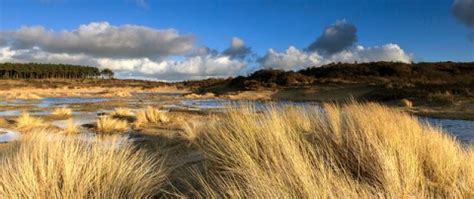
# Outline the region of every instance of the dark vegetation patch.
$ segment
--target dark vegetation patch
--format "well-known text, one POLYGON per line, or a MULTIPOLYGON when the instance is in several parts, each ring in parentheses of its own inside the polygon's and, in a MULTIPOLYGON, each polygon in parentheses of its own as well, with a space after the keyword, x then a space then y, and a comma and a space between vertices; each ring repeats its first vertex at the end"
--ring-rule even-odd
POLYGON ((229 81, 228 86, 232 88, 242 89, 247 90, 258 90, 264 88, 270 88, 275 89, 279 87, 285 87, 303 85, 309 84, 314 82, 315 78, 296 72, 291 71, 275 70, 261 70, 254 73, 247 77, 239 76, 229 81))
POLYGON ((225 91, 233 91, 277 89, 307 86, 330 85, 338 84, 336 85, 358 84, 375 86, 375 89, 363 96, 363 99, 371 101, 388 101, 402 99, 423 100, 424 102, 438 104, 453 104, 458 98, 470 99, 474 99, 474 62, 466 63, 444 62, 407 64, 409 63, 391 62, 374 62, 370 63, 360 63, 356 64, 342 63, 335 63, 319 67, 313 67, 298 71, 266 70, 257 71, 247 77, 239 76, 232 79, 219 80, 215 79, 209 80, 204 80, 199 83, 194 82, 195 85, 201 85, 200 90, 204 92, 213 92, 221 94, 225 91))
POLYGON ((370 63, 351 64, 345 63, 330 64, 320 67, 315 67, 302 70, 298 73, 317 78, 332 78, 350 80, 358 82, 366 82, 371 83, 378 80, 382 80, 387 82, 402 83, 416 82, 420 83, 470 83, 474 78, 474 62, 468 63, 443 62, 431 63, 421 63, 411 64, 396 62, 374 62, 370 63))

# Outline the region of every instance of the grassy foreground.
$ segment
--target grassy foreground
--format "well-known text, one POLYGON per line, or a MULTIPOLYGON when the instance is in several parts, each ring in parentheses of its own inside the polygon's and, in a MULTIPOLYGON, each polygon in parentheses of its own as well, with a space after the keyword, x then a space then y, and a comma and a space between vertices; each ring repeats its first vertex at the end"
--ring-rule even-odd
POLYGON ((37 135, 29 135, 20 142, 7 147, 0 152, 0 198, 147 198, 155 195, 165 180, 165 170, 161 166, 160 160, 151 158, 143 152, 127 144, 116 145, 109 143, 92 142, 88 143, 64 137, 55 137, 39 132, 33 132, 37 135))
POLYGON ((223 116, 199 127, 190 127, 179 135, 186 143, 203 155, 204 159, 196 163, 171 166, 157 153, 174 154, 172 150, 182 150, 175 147, 165 151, 141 150, 127 144, 113 147, 97 143, 85 143, 68 139, 52 140, 43 134, 35 135, 33 139, 26 139, 4 149, 0 148, 0 199, 7 196, 70 197, 118 198, 123 197, 172 197, 289 198, 313 198, 317 197, 356 198, 457 197, 474 198, 474 152, 471 147, 463 147, 452 138, 435 128, 420 123, 413 117, 399 111, 375 104, 350 104, 345 106, 325 105, 324 111, 314 108, 290 107, 266 107, 265 111, 259 112, 250 107, 231 110, 223 116), (173 175, 177 173, 188 173, 185 175, 173 175))

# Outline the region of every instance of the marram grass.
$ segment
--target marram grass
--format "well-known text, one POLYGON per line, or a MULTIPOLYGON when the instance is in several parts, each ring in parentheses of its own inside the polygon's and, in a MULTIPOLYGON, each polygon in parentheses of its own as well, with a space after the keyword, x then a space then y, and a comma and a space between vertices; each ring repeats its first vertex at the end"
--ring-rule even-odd
POLYGON ((166 123, 170 121, 170 120, 166 114, 166 113, 161 112, 157 109, 150 106, 149 106, 144 109, 140 110, 136 115, 136 122, 135 120, 134 125, 135 127, 139 127, 147 123, 166 123))
POLYGON ((102 116, 97 119, 96 123, 96 127, 97 133, 104 134, 111 134, 122 133, 128 130, 128 125, 127 121, 118 119, 115 119, 108 116, 102 116))
POLYGON ((204 159, 197 163, 174 166, 159 166, 162 161, 160 154, 178 154, 179 147, 173 147, 150 154, 127 145, 112 148, 94 143, 50 139, 46 136, 23 140, 6 150, 0 150, 0 198, 30 197, 49 198, 128 198, 142 198, 166 196, 217 198, 441 198, 474 198, 474 152, 472 146, 461 146, 455 139, 436 128, 419 122, 416 118, 403 112, 376 104, 362 104, 353 103, 346 105, 325 105, 322 110, 315 107, 279 107, 267 106, 265 111, 256 111, 251 107, 235 108, 200 126, 188 126, 182 136, 204 159), (171 173, 183 173, 177 180, 171 173))
POLYGON ((86 142, 75 139, 64 139, 60 137, 53 137, 37 131, 29 137, 23 137, 21 142, 15 143, 5 151, 0 151, 0 198, 149 198, 158 193, 161 186, 165 179, 165 172, 159 160, 151 158, 143 151, 135 149, 130 144, 112 145, 107 145, 97 142, 86 142))
POLYGON ((67 118, 71 116, 72 114, 72 110, 69 108, 63 107, 59 107, 61 108, 56 108, 51 112, 52 116, 64 118, 67 118))
POLYGON ((206 160, 206 169, 196 174, 198 183, 195 194, 205 197, 273 198, 427 198, 435 197, 474 198, 474 154, 471 148, 463 148, 451 137, 437 129, 418 122, 416 118, 404 113, 375 104, 351 104, 346 106, 325 105, 323 110, 299 107, 280 108, 270 107, 263 113, 258 113, 250 108, 236 109, 232 110, 222 119, 195 132, 197 139, 196 143, 203 152, 206 160))
POLYGON ((31 116, 28 112, 23 112, 22 114, 15 119, 15 127, 20 130, 23 130, 24 132, 28 131, 32 129, 41 128, 47 127, 48 125, 45 121, 40 118, 35 117, 31 116))

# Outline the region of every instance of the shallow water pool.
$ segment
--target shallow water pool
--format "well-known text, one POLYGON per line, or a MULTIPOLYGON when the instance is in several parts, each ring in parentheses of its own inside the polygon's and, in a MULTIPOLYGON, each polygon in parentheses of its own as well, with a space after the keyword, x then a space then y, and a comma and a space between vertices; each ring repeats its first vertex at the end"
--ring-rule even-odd
POLYGON ((9 142, 16 140, 18 140, 20 137, 19 133, 17 132, 6 129, 1 129, 0 127, 0 143, 9 142))
POLYGON ((474 121, 464 120, 441 119, 429 118, 428 118, 424 117, 419 119, 423 122, 427 122, 432 125, 436 127, 439 127, 445 131, 453 135, 460 141, 464 143, 469 143, 474 144, 474 121))

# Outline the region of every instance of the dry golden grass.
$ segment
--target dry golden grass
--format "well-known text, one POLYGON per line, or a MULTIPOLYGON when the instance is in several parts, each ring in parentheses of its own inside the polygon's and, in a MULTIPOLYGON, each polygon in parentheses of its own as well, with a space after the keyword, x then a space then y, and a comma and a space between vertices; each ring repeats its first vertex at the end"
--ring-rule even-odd
POLYGON ((32 138, 22 137, 22 142, 14 143, 15 147, 8 147, 6 152, 0 153, 0 198, 150 198, 159 192, 161 186, 165 179, 165 172, 162 167, 160 161, 151 158, 143 151, 135 149, 130 144, 110 145, 105 145, 98 142, 86 142, 75 139, 62 139, 62 137, 55 137, 37 132, 32 138))
MULTIPOLYGON (((65 140, 37 137, 20 142, 18 147, 7 147, 7 152, 0 151, 0 197, 81 198, 127 197, 138 198, 156 196, 218 198, 474 198, 474 147, 462 146, 450 136, 433 127, 421 123, 415 118, 403 112, 376 104, 362 104, 352 103, 347 105, 324 105, 324 111, 315 107, 278 107, 268 106, 265 111, 257 111, 251 107, 236 108, 215 117, 202 124, 188 124, 181 136, 160 137, 158 149, 155 154, 147 154, 128 145, 112 146, 96 143, 84 143, 69 139, 65 140), (167 162, 168 169, 157 168, 155 160, 161 160, 162 154, 174 155, 173 158, 183 163, 167 162), (185 150, 181 147, 187 147, 189 157, 178 152, 185 150), (170 181, 162 188, 165 178, 170 181)), ((97 128, 101 124, 107 133, 116 133, 117 122, 125 124, 122 130, 127 128, 127 122, 102 116, 98 121, 97 128)), ((149 107, 139 113, 142 122, 161 122, 157 109, 149 107)))
POLYGON ((135 127, 139 127, 147 123, 167 123, 171 120, 167 117, 166 113, 161 112, 157 109, 154 108, 150 106, 149 106, 143 110, 139 111, 136 115, 136 120, 134 124, 135 127))
POLYGON ((130 92, 124 89, 123 90, 119 89, 120 90, 109 91, 104 94, 104 96, 113 97, 128 97, 132 96, 130 92))
POLYGON ((6 92, 5 94, 1 95, 7 99, 19 100, 17 99, 25 100, 35 100, 42 99, 42 97, 34 93, 33 93, 22 91, 18 92, 6 92))
POLYGON ((0 128, 5 128, 9 126, 10 126, 9 122, 4 118, 0 118, 0 128))
POLYGON ((68 135, 77 134, 79 131, 79 129, 72 119, 68 119, 67 121, 66 128, 62 130, 62 133, 68 135))
POLYGON ((115 108, 113 112, 111 114, 112 116, 116 116, 123 117, 130 116, 134 115, 132 111, 128 108, 118 107, 120 108, 115 108))
POLYGON ((474 154, 470 149, 463 148, 451 137, 430 126, 420 124, 415 118, 404 113, 375 104, 353 104, 344 106, 326 105, 323 112, 317 109, 291 108, 272 108, 261 114, 249 108, 231 110, 222 120, 209 125, 202 129, 195 131, 197 138, 196 142, 206 157, 206 169, 195 174, 199 186, 195 186, 194 194, 205 197, 270 198, 428 198, 434 197, 461 198, 474 198, 474 168, 473 164, 474 154))
POLYGON ((209 93, 201 94, 192 93, 184 95, 183 98, 188 99, 205 99, 214 98, 216 97, 214 93, 208 92, 209 93))
POLYGON ((55 108, 51 114, 52 114, 52 116, 56 117, 65 118, 69 118, 72 114, 72 110, 69 108, 63 107, 59 107, 61 108, 55 108))
POLYGON ((400 100, 401 105, 408 108, 412 108, 413 106, 413 102, 407 99, 404 99, 400 100))
POLYGON ((96 127, 98 133, 110 134, 121 133, 122 133, 128 130, 129 127, 127 121, 122 120, 118 119, 114 119, 110 117, 106 116, 105 116, 97 118, 96 127))
POLYGON ((19 117, 15 119, 16 125, 14 126, 18 129, 26 130, 31 129, 42 127, 46 127, 49 125, 46 123, 42 119, 30 116, 30 114, 26 112, 23 112, 19 117))

